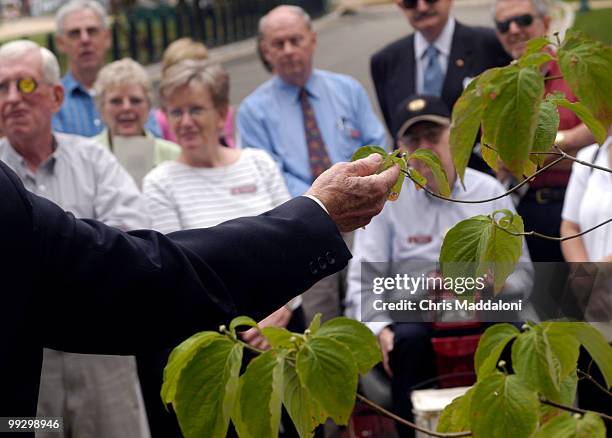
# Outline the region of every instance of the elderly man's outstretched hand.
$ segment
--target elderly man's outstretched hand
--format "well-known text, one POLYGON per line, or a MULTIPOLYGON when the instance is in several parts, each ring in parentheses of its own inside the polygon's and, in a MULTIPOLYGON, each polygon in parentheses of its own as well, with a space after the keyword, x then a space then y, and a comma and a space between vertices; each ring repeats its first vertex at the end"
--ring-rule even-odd
POLYGON ((400 168, 396 165, 379 174, 375 174, 383 160, 380 154, 372 154, 366 158, 349 163, 338 163, 326 171, 317 178, 306 194, 314 196, 322 202, 341 232, 348 232, 368 224, 374 216, 380 213, 390 191, 398 177, 400 168))

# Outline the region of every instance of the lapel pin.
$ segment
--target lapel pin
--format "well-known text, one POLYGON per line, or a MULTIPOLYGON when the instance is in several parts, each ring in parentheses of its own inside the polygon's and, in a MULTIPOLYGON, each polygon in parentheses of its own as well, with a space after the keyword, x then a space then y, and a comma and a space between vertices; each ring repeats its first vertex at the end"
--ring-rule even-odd
POLYGON ((456 66, 459 67, 463 67, 465 63, 463 59, 460 58, 456 60, 456 66))

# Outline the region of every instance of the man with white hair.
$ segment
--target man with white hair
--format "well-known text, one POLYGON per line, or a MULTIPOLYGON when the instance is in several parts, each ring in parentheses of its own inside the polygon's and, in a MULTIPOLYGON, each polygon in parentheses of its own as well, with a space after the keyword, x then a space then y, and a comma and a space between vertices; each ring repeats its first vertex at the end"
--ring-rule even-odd
MULTIPOLYGON (((0 142, 0 159, 12 168, 29 190, 41 196, 52 200, 79 217, 96 219, 124 230, 144 228, 148 226, 144 203, 134 182, 110 152, 93 140, 74 135, 57 133, 52 130, 51 119, 63 103, 64 89, 60 82, 58 61, 51 52, 31 41, 19 40, 0 46, 0 122, 6 136, 0 142)), ((127 437, 147 437, 148 433, 133 357, 78 355, 45 349, 38 408, 38 416, 64 417, 64 436, 127 437)))
MULTIPOLYGON (((280 167, 290 195, 296 197, 306 192, 316 178, 334 163, 350 160, 353 153, 361 146, 371 144, 386 146, 386 138, 384 129, 374 112, 368 96, 363 86, 352 77, 314 68, 314 55, 317 41, 309 15, 301 7, 290 5, 280 5, 269 12, 259 20, 259 50, 274 74, 272 78, 261 85, 242 102, 237 117, 237 125, 242 146, 263 149, 273 157, 280 167)), ((323 313, 323 320, 340 315, 340 298, 344 289, 342 275, 336 275, 325 279, 303 295, 303 309, 307 322, 317 313, 323 313)))
MULTIPOLYGON (((104 66, 108 50, 111 44, 111 35, 107 21, 106 12, 101 4, 94 0, 71 0, 61 7, 56 14, 56 39, 58 50, 66 55, 68 63, 68 71, 62 80, 66 95, 64 103, 53 119, 54 131, 90 136, 98 135, 105 127, 95 104, 93 94, 93 86, 99 71, 104 66)), ((160 138, 160 128, 151 112, 144 128, 160 138)))

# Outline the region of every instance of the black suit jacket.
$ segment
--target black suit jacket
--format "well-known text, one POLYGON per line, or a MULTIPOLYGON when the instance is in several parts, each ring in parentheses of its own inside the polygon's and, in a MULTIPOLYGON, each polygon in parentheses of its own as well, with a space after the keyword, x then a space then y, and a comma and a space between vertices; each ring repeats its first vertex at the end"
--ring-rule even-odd
MULTIPOLYGON (((457 22, 453 36, 447 71, 444 82, 441 97, 448 105, 450 110, 462 93, 464 79, 476 76, 488 68, 506 65, 512 60, 506 53, 491 29, 480 27, 470 27, 457 22)), ((379 104, 386 124, 390 133, 394 138, 396 129, 393 125, 393 118, 399 104, 408 97, 416 93, 416 66, 414 48, 414 33, 390 44, 372 56, 371 61, 371 73, 379 104)))
POLYGON ((0 385, 0 416, 35 416, 43 347, 83 353, 132 354, 170 347, 199 330, 214 330, 237 314, 245 314, 257 318, 267 315, 325 276, 342 269, 351 255, 334 223, 314 201, 304 197, 296 198, 261 216, 234 220, 209 229, 182 231, 165 236, 148 230, 125 233, 92 220, 78 220, 55 205, 26 191, 15 174, 0 161, 0 385))

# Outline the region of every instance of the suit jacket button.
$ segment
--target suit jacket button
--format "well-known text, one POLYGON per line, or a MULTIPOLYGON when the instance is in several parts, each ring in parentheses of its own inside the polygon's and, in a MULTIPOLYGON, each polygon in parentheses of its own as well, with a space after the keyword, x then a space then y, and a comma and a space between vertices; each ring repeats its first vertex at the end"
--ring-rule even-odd
POLYGON ((328 251, 325 255, 328 263, 334 265, 336 260, 332 252, 328 251))
POLYGON ((312 274, 314 275, 318 274, 318 269, 316 264, 314 261, 310 261, 309 264, 309 268, 312 274))
POLYGON ((327 263, 326 259, 322 257, 318 257, 317 262, 318 260, 319 267, 323 270, 325 270, 327 267, 327 263))

